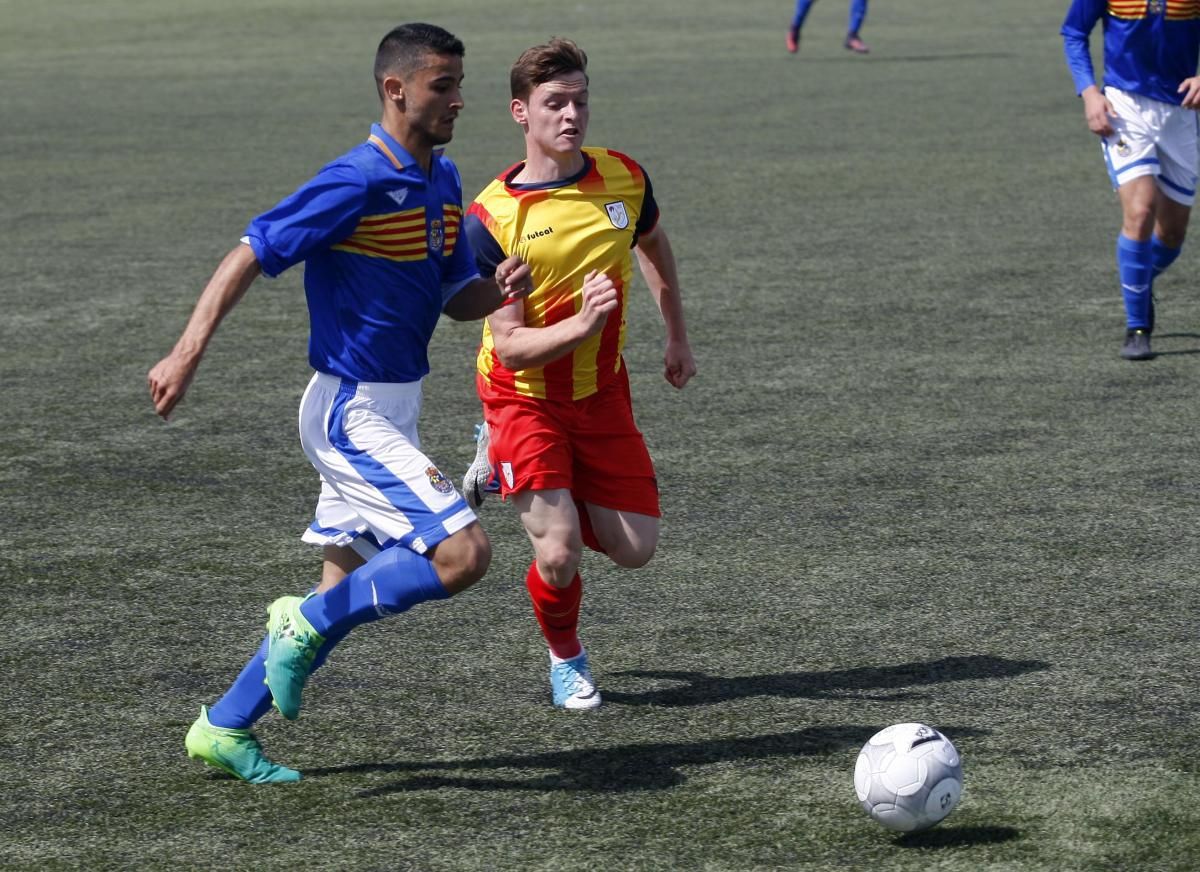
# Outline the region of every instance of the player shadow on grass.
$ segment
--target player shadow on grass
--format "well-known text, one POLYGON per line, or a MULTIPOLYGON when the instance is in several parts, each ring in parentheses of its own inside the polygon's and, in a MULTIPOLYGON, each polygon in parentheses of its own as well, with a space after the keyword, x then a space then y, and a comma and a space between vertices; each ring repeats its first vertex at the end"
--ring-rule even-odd
MULTIPOLYGON (((836 756, 850 758, 879 725, 830 725, 809 727, 791 732, 749 737, 674 743, 633 744, 613 747, 565 750, 535 754, 508 754, 449 761, 408 761, 305 769, 305 777, 356 772, 405 773, 406 778, 355 792, 358 797, 369 798, 409 791, 450 788, 481 790, 624 792, 668 789, 687 782, 681 767, 791 756, 836 756)), ((986 735, 988 731, 962 726, 945 726, 944 730, 958 738, 986 735)))
MULTIPOLYGON (((1175 350, 1163 350, 1161 345, 1155 350, 1154 357, 1181 356, 1187 356, 1200 354, 1200 348, 1186 348, 1175 350)), ((1179 332, 1175 333, 1157 333, 1153 336, 1156 341, 1176 339, 1200 339, 1200 334, 1187 332, 1179 332)))
POLYGON ((1012 840, 1021 834, 1016 828, 1001 826, 958 826, 942 824, 935 828, 919 832, 904 834, 895 839, 895 844, 903 848, 934 849, 949 848, 985 844, 996 844, 1012 840))
POLYGON ((872 699, 897 700, 914 696, 904 688, 967 680, 1009 678, 1028 672, 1049 668, 1049 664, 1035 660, 1014 660, 984 655, 949 657, 934 661, 909 663, 883 667, 861 667, 843 670, 780 673, 730 677, 714 676, 695 671, 635 670, 611 673, 604 694, 605 703, 678 707, 702 705, 755 696, 798 698, 837 698, 849 696, 872 699), (638 692, 621 692, 612 680, 623 676, 673 683, 669 686, 638 692))

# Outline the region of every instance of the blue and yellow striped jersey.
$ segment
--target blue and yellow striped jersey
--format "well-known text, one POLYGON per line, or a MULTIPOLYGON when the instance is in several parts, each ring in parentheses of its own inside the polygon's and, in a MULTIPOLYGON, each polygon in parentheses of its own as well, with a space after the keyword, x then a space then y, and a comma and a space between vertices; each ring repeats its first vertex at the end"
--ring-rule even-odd
POLYGON ((304 282, 310 317, 309 362, 315 370, 360 382, 413 382, 429 373, 427 348, 445 302, 478 274, 469 243, 461 238, 462 200, 461 181, 454 163, 436 151, 429 174, 377 123, 368 140, 320 169, 316 176, 283 201, 251 221, 243 239, 251 245, 265 275, 274 276, 302 260, 305 264, 304 282))
POLYGON ((1098 21, 1103 20, 1104 42, 1104 84, 1177 106, 1183 97, 1177 90, 1182 80, 1197 75, 1197 64, 1200 59, 1200 0, 1073 0, 1061 29, 1067 61, 1078 93, 1096 82, 1088 45, 1089 36, 1098 21))

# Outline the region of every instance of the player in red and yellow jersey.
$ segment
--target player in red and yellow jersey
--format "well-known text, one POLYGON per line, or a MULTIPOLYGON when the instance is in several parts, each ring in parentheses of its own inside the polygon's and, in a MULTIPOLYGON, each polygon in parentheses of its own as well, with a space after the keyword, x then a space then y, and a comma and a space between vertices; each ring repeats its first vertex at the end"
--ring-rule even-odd
POLYGON ((577 631, 582 585, 578 571, 584 544, 607 555, 617 565, 636 569, 649 561, 657 548, 660 508, 653 464, 633 417, 623 352, 633 251, 666 325, 665 378, 681 389, 697 371, 687 337, 675 262, 646 173, 638 163, 615 151, 583 146, 589 118, 586 54, 571 40, 556 39, 525 51, 511 69, 511 115, 524 132, 526 159, 505 171, 475 199, 463 224, 485 277, 509 256, 519 255, 531 270, 534 292, 495 311, 487 320, 477 361, 477 383, 484 410, 480 455, 463 484, 469 501, 477 504, 494 467, 502 493, 514 503, 534 547, 534 559, 525 581, 550 652, 554 705, 570 709, 593 708, 601 703, 577 631))

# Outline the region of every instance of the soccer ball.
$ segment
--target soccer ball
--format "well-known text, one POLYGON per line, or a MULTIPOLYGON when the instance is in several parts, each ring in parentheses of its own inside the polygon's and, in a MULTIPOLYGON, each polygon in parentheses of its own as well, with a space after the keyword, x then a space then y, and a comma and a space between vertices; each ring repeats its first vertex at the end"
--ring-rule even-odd
POLYGON ((962 770, 960 757, 951 741, 937 730, 920 723, 903 723, 890 726, 876 733, 863 747, 857 759, 854 775, 855 791, 862 806, 873 819, 888 829, 905 832, 927 829, 945 818, 958 803, 962 789, 962 770))

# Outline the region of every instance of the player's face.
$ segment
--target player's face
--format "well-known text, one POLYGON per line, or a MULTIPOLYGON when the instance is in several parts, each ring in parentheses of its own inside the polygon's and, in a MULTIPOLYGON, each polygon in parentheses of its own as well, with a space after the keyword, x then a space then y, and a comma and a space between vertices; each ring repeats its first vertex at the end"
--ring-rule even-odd
POLYGON ((431 146, 443 145, 451 140, 455 121, 464 104, 461 87, 464 78, 462 57, 427 53, 421 67, 403 77, 404 116, 410 131, 431 146))
POLYGON ((589 119, 587 76, 581 72, 575 72, 535 86, 527 101, 513 101, 513 117, 526 128, 528 138, 547 154, 564 154, 577 151, 583 147, 589 119))

